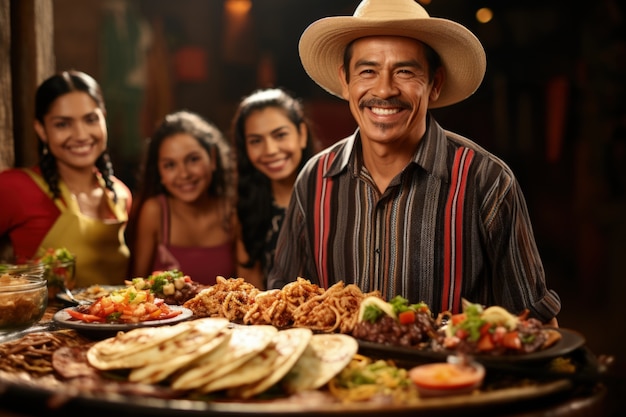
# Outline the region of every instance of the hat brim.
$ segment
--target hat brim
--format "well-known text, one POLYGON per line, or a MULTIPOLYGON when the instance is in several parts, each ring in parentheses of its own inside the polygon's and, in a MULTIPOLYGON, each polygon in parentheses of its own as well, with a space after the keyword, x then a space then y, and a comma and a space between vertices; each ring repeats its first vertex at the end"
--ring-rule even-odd
POLYGON ((299 44, 299 52, 302 64, 308 75, 319 85, 331 94, 342 98, 342 87, 339 78, 339 69, 343 64, 344 51, 348 44, 356 39, 371 36, 400 36, 416 39, 430 46, 439 54, 446 73, 445 81, 438 99, 430 103, 429 108, 443 107, 462 101, 474 93, 482 82, 486 68, 486 56, 480 41, 465 27, 451 20, 436 18, 427 18, 387 21, 379 21, 350 16, 323 18, 311 24, 302 34, 299 44))

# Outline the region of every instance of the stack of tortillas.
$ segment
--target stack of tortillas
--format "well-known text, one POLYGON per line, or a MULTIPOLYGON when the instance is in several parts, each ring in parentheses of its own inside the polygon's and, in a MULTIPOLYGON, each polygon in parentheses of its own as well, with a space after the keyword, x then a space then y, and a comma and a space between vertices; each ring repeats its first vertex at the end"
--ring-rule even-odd
POLYGON ((357 352, 358 344, 351 336, 340 334, 315 334, 307 328, 294 328, 279 330, 271 325, 252 325, 248 326, 232 325, 225 318, 204 318, 169 326, 141 328, 122 333, 94 344, 87 353, 87 359, 91 365, 100 370, 129 369, 129 381, 144 383, 168 383, 176 390, 204 392, 225 391, 229 397, 248 398, 255 396, 278 384, 288 393, 293 393, 320 388, 343 369, 357 352))

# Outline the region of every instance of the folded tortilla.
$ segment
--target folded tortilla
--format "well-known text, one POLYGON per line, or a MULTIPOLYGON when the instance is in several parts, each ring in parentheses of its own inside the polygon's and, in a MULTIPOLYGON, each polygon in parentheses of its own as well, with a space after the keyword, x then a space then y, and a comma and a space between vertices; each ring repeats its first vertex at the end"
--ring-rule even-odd
POLYGON ((282 385, 288 393, 294 393, 316 389, 324 385, 348 365, 358 350, 358 342, 351 336, 343 334, 314 334, 306 349, 282 381, 282 385))
POLYGON ((272 372, 265 378, 228 390, 229 397, 245 398, 249 398, 262 392, 271 387, 283 378, 300 357, 307 347, 312 336, 312 331, 307 328, 290 328, 278 332, 274 340, 273 346, 278 354, 274 361, 268 364, 272 368, 272 372))
POLYGON ((220 377, 227 374, 264 350, 269 344, 278 331, 276 327, 268 325, 258 325, 254 326, 236 326, 230 329, 231 336, 227 344, 223 344, 198 360, 190 364, 172 377, 172 388, 179 390, 187 390, 199 388, 220 377))
POLYGON ((155 383, 163 380, 176 371, 217 348, 220 344, 228 342, 229 335, 227 330, 228 320, 219 318, 203 318, 194 321, 192 330, 183 334, 160 345, 161 351, 166 353, 155 356, 155 361, 142 367, 134 368, 129 375, 129 380, 133 382, 155 383))

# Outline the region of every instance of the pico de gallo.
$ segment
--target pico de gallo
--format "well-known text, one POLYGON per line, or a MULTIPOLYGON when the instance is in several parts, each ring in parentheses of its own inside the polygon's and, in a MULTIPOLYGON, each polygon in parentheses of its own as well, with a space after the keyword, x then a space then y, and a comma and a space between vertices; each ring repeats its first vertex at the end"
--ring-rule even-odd
POLYGON ((516 316, 499 306, 493 306, 485 308, 480 304, 466 303, 463 312, 450 315, 447 324, 439 328, 439 337, 433 341, 436 348, 450 349, 471 354, 489 354, 493 355, 504 354, 528 353, 540 350, 546 341, 547 337, 543 330, 543 325, 538 319, 528 318, 528 310, 516 316))
POLYGON ((78 306, 74 309, 69 309, 68 313, 72 318, 86 322, 117 323, 135 323, 156 320, 162 320, 174 317, 182 313, 181 311, 173 309, 160 298, 156 297, 150 290, 139 290, 133 286, 128 287, 113 291, 108 295, 99 298, 91 304, 78 306))

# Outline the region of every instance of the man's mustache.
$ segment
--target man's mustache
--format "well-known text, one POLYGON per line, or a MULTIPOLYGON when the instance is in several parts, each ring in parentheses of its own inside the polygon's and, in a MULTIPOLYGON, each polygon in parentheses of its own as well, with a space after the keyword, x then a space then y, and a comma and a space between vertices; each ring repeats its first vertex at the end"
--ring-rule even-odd
POLYGON ((364 99, 359 102, 359 107, 362 109, 366 107, 393 107, 406 109, 410 109, 412 108, 410 104, 396 98, 394 98, 387 100, 371 98, 372 99, 364 99))

